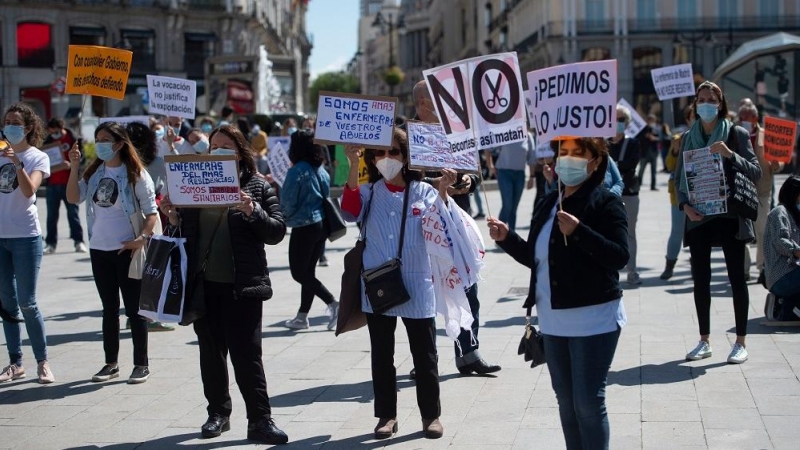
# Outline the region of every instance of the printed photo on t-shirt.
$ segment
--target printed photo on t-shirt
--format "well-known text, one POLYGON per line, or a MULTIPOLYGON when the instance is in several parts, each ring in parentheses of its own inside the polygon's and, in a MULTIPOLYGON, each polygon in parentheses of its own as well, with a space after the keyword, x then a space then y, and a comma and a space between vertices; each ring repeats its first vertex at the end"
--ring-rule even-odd
POLYGON ((18 182, 16 172, 16 166, 12 163, 8 163, 0 167, 0 193, 7 194, 12 193, 18 186, 18 182))
POLYGON ((102 178, 99 183, 96 191, 93 197, 93 201, 97 206, 106 208, 114 205, 115 204, 119 194, 118 185, 115 179, 111 178, 102 178))

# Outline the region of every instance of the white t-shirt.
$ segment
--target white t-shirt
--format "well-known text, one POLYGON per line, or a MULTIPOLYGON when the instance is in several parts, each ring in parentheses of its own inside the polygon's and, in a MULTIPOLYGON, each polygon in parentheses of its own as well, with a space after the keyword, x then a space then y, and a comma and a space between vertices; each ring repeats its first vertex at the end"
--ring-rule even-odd
MULTIPOLYGON (((41 231, 36 204, 36 194, 29 198, 25 197, 18 185, 16 168, 11 160, 5 157, 0 157, 0 238, 23 238, 41 236, 41 231)), ((43 178, 48 178, 50 174, 50 165, 48 155, 33 146, 28 149, 16 154, 23 166, 26 173, 30 174, 35 171, 40 171, 44 174, 43 178)))
POLYGON ((122 241, 134 240, 134 231, 122 205, 122 193, 120 189, 120 180, 126 169, 125 164, 118 167, 105 167, 104 177, 100 180, 96 191, 88 201, 94 202, 94 212, 95 216, 89 245, 91 249, 106 251, 112 251, 122 249, 122 241))
MULTIPOLYGON (((175 140, 173 145, 178 155, 183 155, 187 154, 192 155, 196 154, 196 153, 193 147, 186 139, 181 138, 175 140)), ((164 139, 157 141, 158 152, 158 156, 162 157, 174 154, 170 150, 168 143, 164 139)))

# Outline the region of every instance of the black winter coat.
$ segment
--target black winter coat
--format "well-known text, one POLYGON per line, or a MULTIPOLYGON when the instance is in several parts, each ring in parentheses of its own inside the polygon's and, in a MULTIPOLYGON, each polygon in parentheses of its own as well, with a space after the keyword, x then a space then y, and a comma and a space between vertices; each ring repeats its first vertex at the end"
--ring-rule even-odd
MULTIPOLYGON (((603 177, 595 176, 590 179, 576 192, 563 200, 563 210, 577 217, 580 223, 574 232, 567 239, 567 245, 555 219, 549 241, 548 259, 550 266, 550 276, 551 304, 553 309, 566 309, 601 304, 622 297, 618 272, 627 264, 629 257, 627 241, 627 221, 625 209, 621 199, 599 185, 603 177)), ((527 242, 511 230, 506 239, 497 244, 520 263, 531 269, 529 292, 524 307, 532 307, 535 302, 537 277, 534 258, 536 240, 558 199, 558 191, 547 195, 535 209, 527 242)))
MULTIPOLYGON (((234 257, 234 271, 235 275, 234 292, 237 299, 253 301, 264 301, 270 299, 273 293, 269 276, 265 245, 275 245, 282 241, 286 233, 286 229, 278 198, 271 186, 259 175, 242 176, 240 184, 243 191, 253 198, 254 210, 250 217, 235 209, 228 209, 227 217, 234 257)), ((204 308, 200 305, 192 305, 193 289, 201 280, 201 268, 205 255, 199 254, 199 209, 185 208, 179 210, 181 220, 180 235, 187 239, 186 247, 189 272, 187 279, 187 303, 184 316, 198 318, 202 316, 204 308)))

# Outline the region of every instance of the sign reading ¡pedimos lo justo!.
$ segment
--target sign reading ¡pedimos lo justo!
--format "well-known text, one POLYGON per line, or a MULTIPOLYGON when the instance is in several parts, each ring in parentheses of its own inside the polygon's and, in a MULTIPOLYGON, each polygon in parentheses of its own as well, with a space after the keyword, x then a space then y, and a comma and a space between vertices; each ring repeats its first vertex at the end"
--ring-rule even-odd
POLYGON ((130 51, 98 46, 87 46, 69 45, 69 51, 65 93, 100 96, 120 100, 124 98, 132 62, 132 52, 130 51))

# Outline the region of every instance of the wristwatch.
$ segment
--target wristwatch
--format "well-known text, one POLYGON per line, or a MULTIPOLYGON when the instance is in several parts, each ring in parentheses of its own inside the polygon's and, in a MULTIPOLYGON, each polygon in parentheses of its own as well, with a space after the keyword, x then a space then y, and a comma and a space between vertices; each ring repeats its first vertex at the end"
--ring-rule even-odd
POLYGON ((20 170, 24 168, 24 166, 22 162, 21 162, 17 164, 14 164, 16 170, 20 170))

